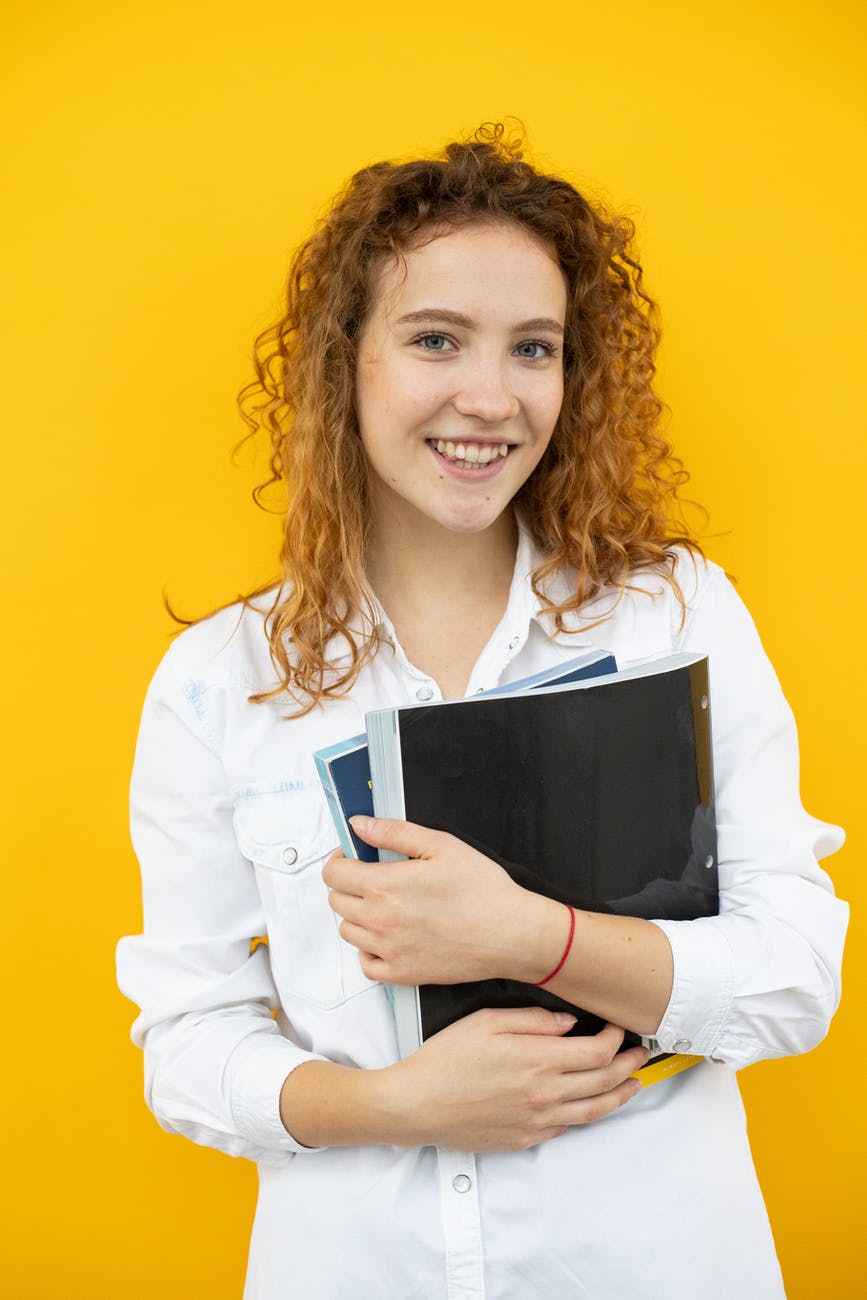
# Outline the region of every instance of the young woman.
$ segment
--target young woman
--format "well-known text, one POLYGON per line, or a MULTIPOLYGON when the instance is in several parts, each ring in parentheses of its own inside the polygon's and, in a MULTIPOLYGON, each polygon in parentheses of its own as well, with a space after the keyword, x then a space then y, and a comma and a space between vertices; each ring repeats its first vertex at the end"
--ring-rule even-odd
POLYGON ((249 421, 270 431, 274 474, 290 486, 280 586, 193 626, 172 645, 147 694, 133 778, 133 833, 144 876, 145 932, 119 945, 120 985, 142 1007, 132 1035, 145 1051, 147 1099, 164 1128, 259 1163, 261 1183, 245 1296, 256 1299, 476 1300, 781 1297, 784 1289, 752 1163, 734 1071, 758 1059, 809 1050, 824 1034, 836 1004, 846 911, 816 860, 840 846, 841 832, 807 816, 799 803, 795 725, 751 622, 731 586, 672 515, 680 475, 658 430, 660 406, 651 389, 656 328, 624 221, 610 218, 559 178, 538 174, 496 128, 431 159, 361 170, 294 261, 285 316, 257 342, 256 379, 242 395, 249 421), (595 1037, 565 1037, 573 1019, 537 1008, 483 1011, 452 1025, 400 1063, 384 983, 447 983, 491 976, 538 982, 559 963, 567 942, 567 910, 518 886, 497 864, 449 836, 407 823, 374 821, 356 826, 364 840, 408 855, 404 864, 360 864, 339 855, 311 753, 362 730, 370 708, 467 695, 563 661, 589 645, 611 649, 621 662, 682 647, 711 658, 721 915, 690 922, 656 922, 577 911, 569 954, 548 987, 609 1022, 595 1037), (625 1029, 656 1036, 663 1049, 703 1055, 704 1063, 645 1090, 630 1077, 646 1056, 641 1047, 620 1051, 625 1029))

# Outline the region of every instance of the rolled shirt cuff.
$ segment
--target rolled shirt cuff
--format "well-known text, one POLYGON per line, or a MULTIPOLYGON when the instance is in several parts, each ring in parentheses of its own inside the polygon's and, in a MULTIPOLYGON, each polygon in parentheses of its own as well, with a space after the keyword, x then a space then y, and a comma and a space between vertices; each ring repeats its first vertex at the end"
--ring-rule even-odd
POLYGON ((662 1051, 712 1057, 724 1030, 733 1003, 735 983, 733 956, 729 945, 715 917, 684 921, 653 921, 667 936, 672 950, 674 974, 671 996, 655 1037, 662 1051))
POLYGON ((273 1155, 273 1161, 262 1155, 265 1163, 282 1163, 287 1155, 299 1153, 310 1154, 322 1149, 305 1147, 286 1130, 280 1115, 280 1094, 285 1079, 300 1065, 312 1060, 323 1060, 327 1058, 301 1049, 277 1033, 265 1035, 255 1034, 242 1041, 235 1050, 227 1066, 230 1102, 234 1121, 240 1136, 273 1155))

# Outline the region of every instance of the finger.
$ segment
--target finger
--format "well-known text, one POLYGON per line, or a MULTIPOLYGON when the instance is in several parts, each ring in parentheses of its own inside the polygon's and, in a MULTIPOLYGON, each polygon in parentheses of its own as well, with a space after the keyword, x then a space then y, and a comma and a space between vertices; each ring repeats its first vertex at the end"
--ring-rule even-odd
MULTIPOLYGON (((493 1032, 524 1034, 564 1035, 575 1025, 576 1017, 570 1013, 561 1011, 553 1012, 537 1006, 524 1008, 486 1010, 474 1014, 497 1019, 492 1026, 493 1032)), ((612 1023, 608 1023, 594 1035, 581 1035, 565 1040, 565 1051, 575 1053, 576 1045, 580 1045, 580 1058, 587 1060, 585 1065, 563 1068, 590 1068, 607 1064, 615 1057, 623 1041, 625 1030, 612 1023)))
POLYGON ((374 864, 363 864, 354 859, 347 859, 339 850, 328 858, 321 872, 323 881, 330 889, 359 897, 363 896, 364 886, 370 884, 371 878, 368 869, 374 864))
MULTIPOLYGON (((641 1046, 617 1053, 611 1061, 601 1065, 574 1064, 564 1069, 563 1078, 565 1091, 564 1096, 583 1097, 609 1091, 618 1086, 643 1066, 649 1058, 649 1052, 641 1046)), ((557 1056, 562 1056, 558 1049, 557 1056)))
POLYGON ((516 1033, 515 1039, 524 1039, 526 1050, 520 1053, 519 1059, 559 1080, 557 1087, 558 1096, 563 1100, 575 1099, 610 1090, 645 1065, 649 1057, 648 1050, 640 1046, 617 1053, 610 1059, 598 1049, 593 1036, 562 1037, 556 1032, 541 1031, 536 1038, 538 1045, 531 1050, 528 1041, 529 1035, 516 1033))
POLYGON ((362 971, 366 978, 382 983, 387 982, 395 983, 397 981, 389 980, 387 968, 382 959, 375 954, 364 950, 359 950, 359 959, 362 971))
POLYGON ((535 1007, 500 1009, 487 1009, 473 1013, 465 1019, 470 1020, 478 1019, 481 1025, 488 1028, 493 1033, 558 1036, 566 1033, 574 1026, 576 1019, 574 1015, 564 1012, 553 1012, 535 1005, 535 1007))
POLYGON ((354 922, 360 925, 364 923, 365 905, 364 899, 358 896, 333 889, 328 893, 328 903, 332 910, 347 921, 354 922))
POLYGON ((581 1073, 611 1071, 614 1081, 618 1082, 632 1071, 645 1064, 650 1055, 647 1049, 639 1045, 625 1050, 618 1050, 619 1044, 612 1049, 610 1038, 600 1040, 600 1035, 585 1036, 581 1035, 563 1039, 550 1047, 555 1066, 567 1074, 572 1072, 581 1073))
POLYGON ((371 946, 375 941, 374 937, 363 925, 347 920, 343 920, 338 927, 341 937, 347 942, 364 954, 381 962, 377 954, 371 951, 371 946))
POLYGON ((615 1049, 620 1046, 625 1036, 625 1030, 621 1027, 611 1022, 607 1022, 594 1036, 597 1040, 615 1044, 615 1049))
POLYGON ((374 818, 361 815, 350 817, 350 824, 357 835, 373 847, 385 849, 413 858, 429 857, 445 837, 443 833, 409 822, 394 819, 374 818))
POLYGON ((616 1087, 608 1091, 565 1104, 557 1112, 556 1117, 561 1123, 571 1125, 584 1125, 595 1122, 619 1109, 635 1097, 641 1090, 641 1085, 635 1079, 626 1079, 616 1087))
POLYGON ((609 1023, 594 1034, 574 1036, 565 1041, 564 1052, 574 1052, 582 1063, 574 1068, 585 1069, 604 1066, 614 1060, 621 1048, 626 1032, 619 1026, 609 1023))
POLYGON ((588 1040, 598 1055, 598 1063, 603 1064, 612 1060, 621 1049, 625 1036, 625 1029, 608 1021, 595 1035, 588 1036, 588 1040))

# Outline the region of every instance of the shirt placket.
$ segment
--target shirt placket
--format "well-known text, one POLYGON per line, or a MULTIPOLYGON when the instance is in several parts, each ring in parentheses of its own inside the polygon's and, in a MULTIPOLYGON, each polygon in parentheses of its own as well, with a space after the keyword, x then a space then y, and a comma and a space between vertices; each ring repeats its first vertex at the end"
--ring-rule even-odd
POLYGON ((448 1300, 484 1300, 485 1293, 477 1166, 474 1155, 441 1148, 437 1151, 444 1236, 448 1300))

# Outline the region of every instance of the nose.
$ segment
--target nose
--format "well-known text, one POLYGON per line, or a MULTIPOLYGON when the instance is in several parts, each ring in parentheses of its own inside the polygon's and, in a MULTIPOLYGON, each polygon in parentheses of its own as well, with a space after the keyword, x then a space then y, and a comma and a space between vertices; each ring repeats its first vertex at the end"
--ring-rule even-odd
POLYGON ((492 423, 499 423, 514 417, 520 409, 518 400, 512 388, 505 368, 499 358, 487 360, 476 360, 463 375, 463 381, 453 399, 453 405, 459 414, 474 417, 492 423))

